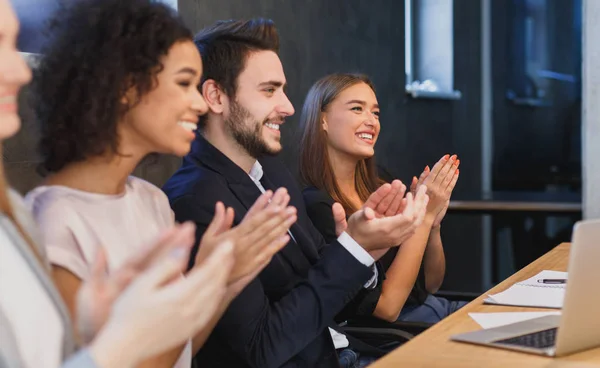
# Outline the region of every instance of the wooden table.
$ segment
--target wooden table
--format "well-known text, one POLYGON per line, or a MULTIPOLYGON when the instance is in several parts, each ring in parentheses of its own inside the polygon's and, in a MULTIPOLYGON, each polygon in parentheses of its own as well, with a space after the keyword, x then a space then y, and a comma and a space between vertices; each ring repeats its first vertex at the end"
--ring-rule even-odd
POLYGON ((493 294, 503 291, 516 282, 521 281, 533 276, 543 269, 562 271, 567 271, 569 244, 563 243, 498 285, 463 308, 373 364, 369 368, 404 367, 500 367, 518 368, 523 367, 531 368, 538 367, 552 368, 567 367, 600 367, 600 347, 560 358, 552 358, 500 349, 450 341, 449 336, 456 334, 480 329, 479 325, 468 316, 469 312, 546 311, 545 309, 483 305, 483 300, 487 294, 493 294))
POLYGON ((459 200, 452 200, 449 206, 449 210, 454 211, 484 213, 509 212, 515 212, 564 214, 581 213, 582 209, 582 201, 581 194, 568 192, 533 192, 511 191, 494 191, 486 195, 481 194, 468 198, 463 198, 459 200))

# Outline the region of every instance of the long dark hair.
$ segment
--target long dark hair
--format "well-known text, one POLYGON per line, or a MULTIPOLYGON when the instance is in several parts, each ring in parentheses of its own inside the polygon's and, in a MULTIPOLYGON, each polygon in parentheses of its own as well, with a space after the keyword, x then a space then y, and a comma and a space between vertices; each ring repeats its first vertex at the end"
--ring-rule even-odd
MULTIPOLYGON (((322 124, 322 114, 341 92, 348 88, 360 83, 366 84, 375 92, 374 85, 366 75, 346 73, 337 73, 326 76, 315 83, 311 88, 308 93, 303 106, 299 124, 301 133, 300 150, 300 176, 304 183, 325 191, 337 202, 343 206, 348 216, 358 210, 341 190, 334 175, 327 149, 327 136, 322 124)), ((374 157, 359 160, 356 166, 355 179, 355 186, 360 199, 364 202, 383 182, 378 176, 374 157)))

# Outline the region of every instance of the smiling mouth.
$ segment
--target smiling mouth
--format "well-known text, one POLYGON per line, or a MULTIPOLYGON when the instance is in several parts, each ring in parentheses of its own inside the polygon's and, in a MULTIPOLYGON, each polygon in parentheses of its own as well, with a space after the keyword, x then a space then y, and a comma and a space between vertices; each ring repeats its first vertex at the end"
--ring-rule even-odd
POLYGON ((193 132, 197 130, 197 124, 195 123, 184 121, 179 121, 177 124, 187 130, 193 132))
POLYGON ((359 139, 372 141, 373 139, 373 134, 365 133, 359 133, 361 134, 356 134, 356 135, 359 139))
POLYGON ((264 125, 269 128, 275 130, 279 131, 280 129, 280 124, 270 123, 265 123, 264 125))

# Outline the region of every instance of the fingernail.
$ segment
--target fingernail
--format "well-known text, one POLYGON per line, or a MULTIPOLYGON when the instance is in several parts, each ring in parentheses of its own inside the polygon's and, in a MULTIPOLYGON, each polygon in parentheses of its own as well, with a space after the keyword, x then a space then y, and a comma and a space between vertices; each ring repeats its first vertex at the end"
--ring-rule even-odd
POLYGON ((426 169, 426 171, 430 171, 430 168, 427 164, 426 169))
POLYGON ((445 160, 448 160, 450 156, 449 154, 446 154, 444 157, 445 160))
POLYGON ((456 160, 457 156, 456 154, 451 156, 451 160, 456 160))
POLYGON ((460 159, 458 159, 455 164, 457 167, 460 163, 460 159))

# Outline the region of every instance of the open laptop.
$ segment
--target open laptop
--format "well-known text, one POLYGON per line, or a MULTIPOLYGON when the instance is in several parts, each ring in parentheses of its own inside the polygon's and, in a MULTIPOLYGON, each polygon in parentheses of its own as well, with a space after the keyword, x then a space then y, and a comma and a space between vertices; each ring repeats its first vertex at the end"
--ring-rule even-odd
POLYGON ((562 311, 562 315, 551 315, 499 327, 471 332, 452 336, 451 340, 508 349, 549 356, 560 356, 591 348, 600 346, 600 220, 588 220, 577 222, 574 227, 568 269, 568 277, 562 311))

